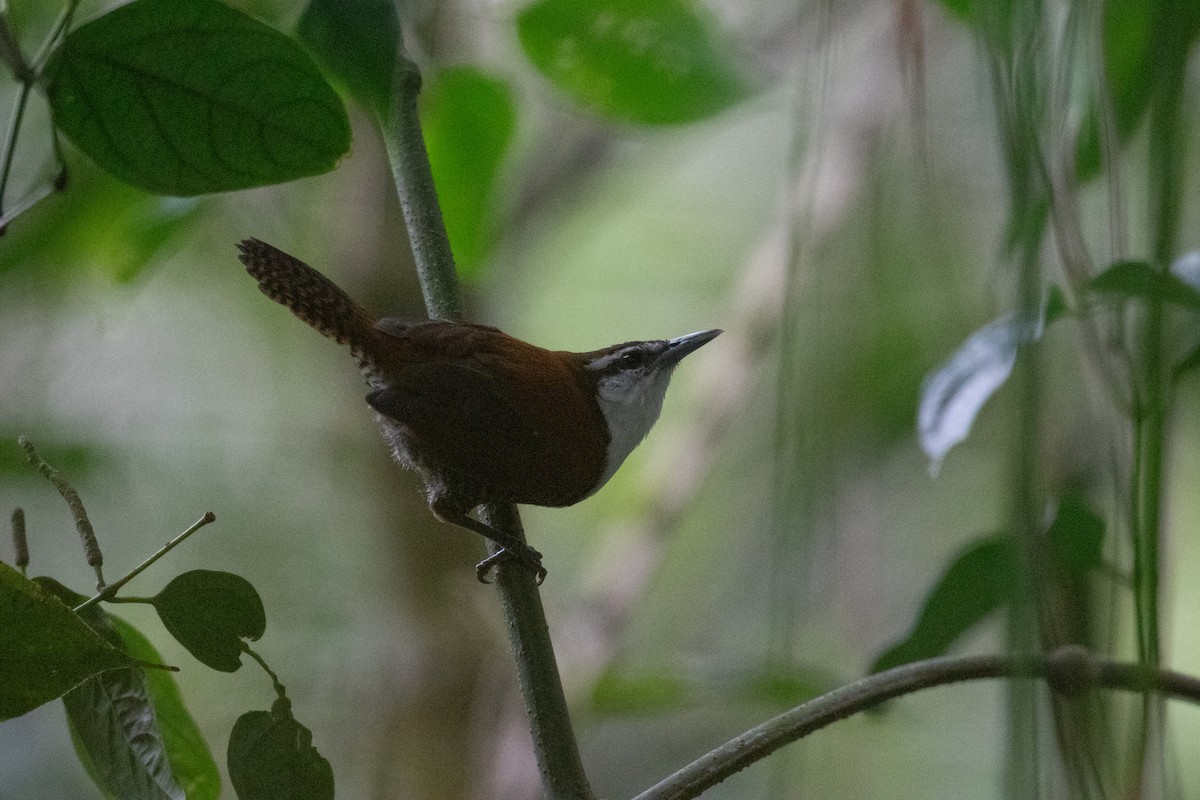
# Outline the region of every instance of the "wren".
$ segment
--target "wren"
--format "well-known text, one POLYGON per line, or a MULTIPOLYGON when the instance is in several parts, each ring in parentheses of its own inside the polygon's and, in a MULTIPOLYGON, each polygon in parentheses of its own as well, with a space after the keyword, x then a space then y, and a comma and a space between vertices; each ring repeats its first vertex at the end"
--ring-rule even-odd
POLYGON ((374 409, 396 460, 423 476, 431 511, 438 519, 481 534, 503 549, 476 567, 481 581, 498 559, 513 557, 536 572, 539 582, 546 576, 540 554, 521 540, 469 516, 478 505, 495 502, 561 507, 579 502, 602 488, 657 420, 671 375, 682 358, 718 336, 721 330, 707 330, 672 339, 627 342, 585 353, 547 350, 514 338, 491 326, 431 320, 411 323, 390 317, 378 319, 322 274, 299 260, 255 238, 240 242, 240 259, 265 294, 324 335, 349 348, 371 389, 365 400, 374 409))

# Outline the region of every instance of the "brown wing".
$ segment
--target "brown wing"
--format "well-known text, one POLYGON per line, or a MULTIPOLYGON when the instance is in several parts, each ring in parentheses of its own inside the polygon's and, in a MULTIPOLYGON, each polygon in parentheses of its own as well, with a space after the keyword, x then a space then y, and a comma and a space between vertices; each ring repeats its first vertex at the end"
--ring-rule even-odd
POLYGON ((486 498, 541 505, 566 505, 584 497, 594 486, 604 466, 607 430, 595 401, 578 388, 578 379, 565 366, 552 360, 520 373, 504 368, 515 359, 531 359, 547 353, 489 328, 457 325, 450 339, 431 346, 426 338, 452 323, 424 323, 394 334, 410 349, 409 358, 392 360, 387 367, 387 386, 367 397, 374 409, 408 429, 417 457, 427 465, 455 475, 486 492, 486 498))
POLYGON ((537 449, 542 435, 523 410, 507 396, 504 386, 488 373, 463 362, 443 361, 411 365, 399 373, 389 374, 387 387, 368 395, 369 404, 382 414, 408 427, 432 457, 443 463, 469 458, 463 453, 474 450, 492 454, 537 449))

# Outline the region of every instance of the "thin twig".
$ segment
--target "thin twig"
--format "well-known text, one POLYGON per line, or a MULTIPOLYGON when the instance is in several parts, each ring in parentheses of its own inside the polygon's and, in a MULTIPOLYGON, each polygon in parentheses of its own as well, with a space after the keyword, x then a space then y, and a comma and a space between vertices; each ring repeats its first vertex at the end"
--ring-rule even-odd
POLYGON ((191 526, 175 537, 121 578, 110 585, 99 587, 98 593, 73 610, 77 613, 102 601, 112 600, 118 590, 202 527, 215 521, 216 517, 210 510, 191 526))
POLYGON ((1124 664, 1101 659, 1081 648, 1070 645, 1048 655, 1024 657, 999 655, 937 658, 908 664, 863 678, 784 713, 752 729, 698 759, 640 795, 633 800, 689 800, 787 744, 838 721, 888 701, 924 689, 966 681, 1002 678, 1014 679, 1029 678, 1045 680, 1053 691, 1070 697, 1102 688, 1157 694, 1200 704, 1200 678, 1138 664, 1124 664))
POLYGON ((283 684, 279 680, 275 672, 269 668, 264 659, 243 640, 241 643, 243 651, 249 655, 265 671, 272 681, 273 687, 278 697, 282 699, 286 700, 286 690, 283 684))
POLYGON ((23 508, 17 507, 12 511, 11 530, 15 553, 15 565, 24 576, 29 562, 29 555, 26 535, 25 516, 23 508))
MULTIPOLYGON (((9 223, 35 205, 58 191, 61 191, 60 182, 57 177, 53 183, 47 183, 31 191, 26 197, 19 201, 6 212, 0 215, 0 235, 2 235, 9 223)), ((65 176, 65 168, 59 171, 61 176, 65 176)))
POLYGON ((0 218, 3 218, 3 209, 9 181, 11 177, 19 135, 32 84, 27 82, 21 85, 7 134, 4 141, 2 163, 0 167, 0 218))
POLYGON ((10 26, 4 3, 0 1, 0 62, 6 64, 18 82, 27 85, 31 84, 35 77, 35 72, 26 59, 20 48, 19 43, 10 26))
POLYGON ((17 441, 25 453, 27 461, 53 485, 67 503, 83 545, 87 564, 93 568, 97 578, 97 591, 104 591, 105 585, 102 571, 103 557, 93 529, 79 495, 66 479, 59 472, 40 457, 27 437, 21 435, 17 441))

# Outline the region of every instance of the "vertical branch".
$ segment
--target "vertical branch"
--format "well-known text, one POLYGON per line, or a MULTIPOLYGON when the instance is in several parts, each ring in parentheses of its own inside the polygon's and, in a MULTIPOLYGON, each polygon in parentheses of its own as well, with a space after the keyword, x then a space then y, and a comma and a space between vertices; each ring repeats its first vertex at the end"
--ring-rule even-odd
MULTIPOLYGON (((535 577, 531 571, 517 565, 501 564, 498 568, 497 585, 506 621, 545 795, 551 800, 589 800, 593 797, 578 750, 535 577)), ((457 277, 420 126, 417 103, 421 80, 418 69, 402 50, 397 55, 391 106, 381 124, 428 312, 432 318, 461 320, 457 277)), ((485 507, 484 521, 524 542, 524 535, 515 506, 496 504, 485 507)))
POLYGON ((25 514, 22 508, 18 507, 13 510, 11 521, 11 531, 15 554, 14 564, 20 571, 22 575, 26 575, 26 569, 30 561, 26 535, 25 514))
POLYGON ((462 314, 454 261, 441 212, 420 124, 417 100, 421 84, 421 74, 416 66, 401 49, 397 54, 391 107, 381 122, 385 142, 427 310, 431 318, 460 321, 462 314))
MULTIPOLYGON (((554 800, 586 800, 593 797, 582 763, 570 722, 567 705, 539 593, 533 573, 517 562, 502 562, 497 569, 497 583, 512 651, 516 656, 517 675, 530 723, 535 752, 546 796, 554 800)), ((507 504, 493 504, 485 507, 484 518, 492 526, 516 535, 523 541, 524 533, 516 508, 507 504)))
MULTIPOLYGON (((1164 503, 1165 445, 1170 408, 1169 373, 1165 365, 1164 338, 1165 311, 1160 297, 1150 296, 1143 321, 1140 358, 1142 377, 1134 421, 1135 441, 1133 487, 1135 583, 1139 657, 1144 664, 1154 668, 1161 662, 1160 583, 1162 527, 1162 508, 1164 503)), ((1169 270, 1175 254, 1180 208, 1183 132, 1178 118, 1190 46, 1200 20, 1190 0, 1163 0, 1155 20, 1155 94, 1150 106, 1148 148, 1148 203, 1153 262, 1164 272, 1169 270)), ((1152 763, 1157 771, 1166 770, 1162 754, 1166 707, 1160 700, 1148 695, 1144 702, 1141 740, 1137 755, 1140 768, 1135 779, 1146 780, 1145 768, 1152 763)))

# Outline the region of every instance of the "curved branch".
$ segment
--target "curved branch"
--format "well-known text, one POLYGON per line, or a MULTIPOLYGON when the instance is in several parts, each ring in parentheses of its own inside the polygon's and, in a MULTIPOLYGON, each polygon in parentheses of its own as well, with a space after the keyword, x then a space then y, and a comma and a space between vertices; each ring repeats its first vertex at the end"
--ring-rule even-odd
POLYGON ((913 663, 862 678, 764 722, 714 750, 637 796, 634 800, 684 800, 692 798, 785 745, 837 721, 877 706, 888 700, 929 688, 971 680, 1006 678, 1044 679, 1057 694, 1076 694, 1101 688, 1155 693, 1200 704, 1200 678, 1137 664, 1123 664, 1102 659, 1077 646, 1066 646, 1046 656, 1017 657, 999 655, 937 658, 913 663))

